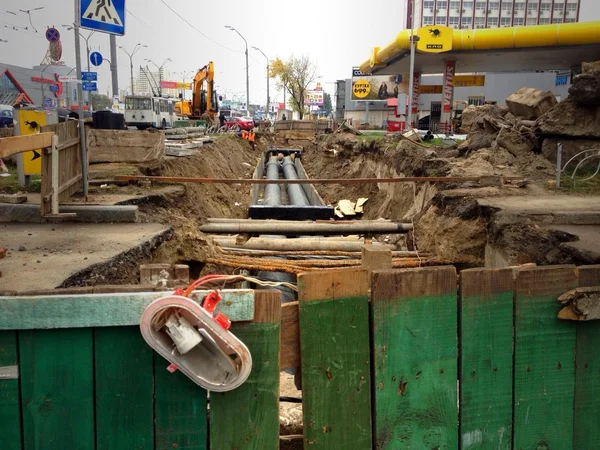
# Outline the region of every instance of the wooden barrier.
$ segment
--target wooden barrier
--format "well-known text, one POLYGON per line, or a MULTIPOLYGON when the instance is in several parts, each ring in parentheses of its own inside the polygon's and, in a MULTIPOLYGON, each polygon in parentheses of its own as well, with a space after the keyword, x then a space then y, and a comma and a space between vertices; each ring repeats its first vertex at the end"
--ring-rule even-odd
POLYGON ((83 189, 83 183, 79 133, 77 121, 70 120, 66 122, 43 126, 41 131, 53 133, 58 137, 57 154, 53 154, 53 149, 44 149, 42 156, 41 212, 42 217, 51 214, 57 215, 59 203, 67 201, 72 195, 83 189), (54 202, 54 209, 52 204, 54 190, 57 189, 58 195, 54 202), (53 184, 58 185, 58 188, 53 188, 53 184))
POLYGON ((470 269, 457 276, 454 267, 369 271, 361 269, 326 271, 299 275, 299 301, 280 306, 280 293, 272 291, 244 291, 224 302, 235 321, 231 329, 251 349, 254 367, 248 381, 234 392, 211 393, 209 409, 207 393, 180 373, 167 373, 167 362, 147 347, 134 323, 144 304, 160 294, 66 294, 53 298, 0 297, 0 446, 1 450, 58 449, 150 449, 183 448, 197 450, 245 449, 272 450, 279 448, 278 398, 280 369, 298 367, 302 375, 304 418, 304 448, 324 450, 413 449, 544 449, 583 450, 600 448, 600 321, 578 322, 558 320, 558 296, 576 286, 600 286, 600 267, 557 266, 516 269, 470 269))

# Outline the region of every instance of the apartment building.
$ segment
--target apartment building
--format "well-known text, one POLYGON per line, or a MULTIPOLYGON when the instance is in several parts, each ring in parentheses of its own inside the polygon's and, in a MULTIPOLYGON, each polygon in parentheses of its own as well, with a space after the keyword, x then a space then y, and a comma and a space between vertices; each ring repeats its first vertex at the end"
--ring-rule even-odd
MULTIPOLYGON (((414 0, 415 16, 415 28, 437 24, 459 29, 467 29, 488 28, 567 23, 596 20, 600 17, 600 1, 596 0, 414 0)), ((411 18, 412 0, 407 0, 407 28, 411 27, 411 18)))

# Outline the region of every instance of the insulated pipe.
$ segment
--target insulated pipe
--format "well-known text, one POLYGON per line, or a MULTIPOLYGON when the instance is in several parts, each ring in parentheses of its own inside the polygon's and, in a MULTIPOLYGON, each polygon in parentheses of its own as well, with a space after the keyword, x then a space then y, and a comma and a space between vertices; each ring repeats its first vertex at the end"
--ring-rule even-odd
MULTIPOLYGON (((289 199, 291 204, 295 206, 311 206, 311 205, 301 185, 299 184, 288 184, 287 188, 289 199)), ((294 162, 290 156, 285 156, 283 164, 283 169, 284 175, 287 180, 295 180, 299 179, 294 162)))
POLYGON ((248 221, 239 223, 208 223, 199 227, 200 231, 204 233, 225 234, 238 234, 242 233, 255 234, 302 235, 307 234, 338 235, 369 234, 405 233, 413 229, 413 225, 409 223, 378 222, 363 223, 359 220, 354 223, 343 224, 331 223, 313 223, 309 222, 305 223, 293 222, 289 224, 275 223, 269 223, 269 221, 249 220, 248 221))
MULTIPOLYGON (((281 188, 279 184, 266 184, 264 191, 263 204, 270 206, 277 206, 281 205, 281 188)), ((271 156, 268 161, 266 165, 266 178, 269 180, 279 180, 279 165, 278 161, 277 156, 271 156)))
MULTIPOLYGON (((263 204, 270 206, 281 206, 281 189, 279 184, 267 184, 264 191, 263 204)), ((284 282, 293 283, 296 281, 294 275, 282 272, 259 271, 257 277, 262 280, 277 282, 284 282)), ((269 180, 278 180, 280 167, 277 156, 271 156, 266 165, 266 178, 269 180)), ((293 302, 295 299, 295 292, 289 288, 282 286, 278 286, 274 288, 280 291, 282 296, 282 303, 293 302)), ((261 235, 260 237, 269 241, 273 241, 286 240, 286 237, 282 235, 261 235)), ((270 289, 269 287, 265 287, 257 286, 257 289, 270 289)), ((283 257, 274 259, 287 259, 283 257)))

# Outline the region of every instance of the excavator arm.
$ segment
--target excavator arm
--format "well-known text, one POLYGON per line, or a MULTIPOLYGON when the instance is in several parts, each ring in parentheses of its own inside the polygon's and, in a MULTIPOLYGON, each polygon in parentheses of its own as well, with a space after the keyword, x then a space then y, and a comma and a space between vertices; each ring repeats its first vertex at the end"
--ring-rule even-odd
POLYGON ((216 116, 218 112, 218 101, 216 92, 214 88, 214 65, 212 61, 205 66, 199 69, 196 74, 194 79, 192 101, 181 101, 177 103, 175 109, 179 114, 188 116, 193 119, 200 119, 203 115, 216 116), (207 86, 206 91, 204 87, 205 82, 207 86))

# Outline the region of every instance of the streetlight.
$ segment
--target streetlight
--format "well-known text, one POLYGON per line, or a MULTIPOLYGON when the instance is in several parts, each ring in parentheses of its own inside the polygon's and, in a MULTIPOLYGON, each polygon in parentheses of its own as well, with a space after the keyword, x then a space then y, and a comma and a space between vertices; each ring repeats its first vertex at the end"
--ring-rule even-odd
POLYGON ((267 100, 265 114, 267 119, 269 115, 270 98, 269 91, 269 59, 266 55, 262 50, 255 46, 251 48, 258 51, 266 58, 267 62, 267 100))
POLYGON ((159 96, 163 97, 162 96, 162 85, 161 87, 162 79, 162 72, 164 65, 168 62, 172 62, 171 58, 166 58, 160 66, 159 66, 151 60, 149 59, 145 59, 145 61, 146 61, 153 64, 158 70, 159 74, 159 96))
POLYGON ((125 52, 128 55, 130 59, 130 63, 131 87, 131 91, 132 95, 135 95, 134 89, 133 74, 133 57, 137 51, 138 51, 142 48, 147 48, 147 45, 142 45, 141 43, 137 43, 132 52, 130 54, 123 46, 119 46, 119 48, 125 52))
MULTIPOLYGON (((76 30, 78 33, 84 40, 86 44, 87 60, 87 65, 88 73, 91 72, 90 61, 90 51, 89 40, 95 32, 96 31, 91 31, 87 37, 83 36, 79 30, 76 30)), ((87 93, 88 101, 88 105, 91 109, 91 92, 89 91, 87 93)), ((67 28, 68 31, 71 31, 75 29, 72 25, 63 25, 61 26, 67 28)))
MULTIPOLYGON (((186 72, 184 71, 182 72, 176 72, 176 74, 180 75, 184 84, 186 83, 186 78, 194 73, 194 71, 190 71, 186 72)), ((185 92, 186 88, 182 89, 182 99, 185 100, 185 92)))
POLYGON ((245 44, 246 69, 246 108, 249 113, 249 76, 248 45, 247 41, 238 30, 231 26, 227 25, 224 27, 230 30, 234 31, 244 40, 245 44))

